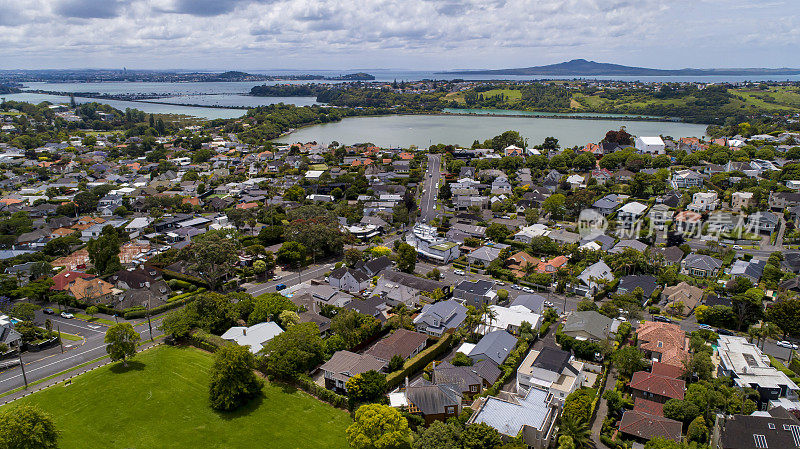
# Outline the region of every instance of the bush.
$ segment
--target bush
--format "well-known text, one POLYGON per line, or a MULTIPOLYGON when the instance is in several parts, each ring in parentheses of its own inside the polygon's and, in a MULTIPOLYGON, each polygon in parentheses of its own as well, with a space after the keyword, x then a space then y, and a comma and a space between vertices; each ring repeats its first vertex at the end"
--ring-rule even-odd
POLYGON ((338 408, 347 408, 348 402, 347 397, 338 394, 319 385, 310 378, 302 374, 297 380, 297 386, 301 389, 323 401, 328 403, 338 408))
POLYGON ((592 411, 592 406, 597 392, 593 389, 587 388, 581 388, 571 393, 567 398, 566 398, 563 411, 563 416, 573 418, 580 422, 590 422, 592 411))
POLYGON ((202 330, 197 329, 188 336, 183 339, 189 344, 203 350, 214 353, 221 347, 234 344, 235 343, 223 339, 219 336, 211 334, 202 330))
MULTIPOLYGON (((206 288, 199 288, 197 291, 177 296, 169 300, 169 302, 163 305, 150 309, 150 316, 152 316, 177 308, 192 301, 197 294, 205 292, 206 288)), ((134 308, 126 309, 123 313, 124 318, 127 320, 146 317, 148 311, 144 308, 138 307, 134 308)))

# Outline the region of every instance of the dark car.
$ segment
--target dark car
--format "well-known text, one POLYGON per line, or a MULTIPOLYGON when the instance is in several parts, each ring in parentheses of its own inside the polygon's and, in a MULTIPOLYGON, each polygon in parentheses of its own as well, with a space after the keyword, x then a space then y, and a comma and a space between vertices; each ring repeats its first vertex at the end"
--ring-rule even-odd
POLYGON ((51 315, 55 314, 54 310, 51 308, 45 308, 41 310, 44 312, 42 313, 51 315))
POLYGON ((654 322, 655 321, 667 323, 671 323, 674 322, 670 319, 666 317, 659 315, 655 315, 653 318, 654 322))
POLYGON ((277 284, 275 288, 276 288, 276 291, 280 291, 287 288, 288 287, 284 284, 277 284))
POLYGON ((734 332, 730 331, 731 330, 724 329, 718 328, 720 329, 716 329, 716 333, 720 335, 733 336, 735 335, 734 332))

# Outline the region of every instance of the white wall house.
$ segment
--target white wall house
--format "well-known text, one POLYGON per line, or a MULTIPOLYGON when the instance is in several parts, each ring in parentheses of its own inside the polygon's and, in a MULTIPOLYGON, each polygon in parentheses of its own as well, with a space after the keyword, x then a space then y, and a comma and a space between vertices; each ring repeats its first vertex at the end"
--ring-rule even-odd
POLYGON ((665 154, 665 144, 662 138, 658 136, 652 137, 636 137, 634 142, 635 146, 639 153, 648 154, 665 154))

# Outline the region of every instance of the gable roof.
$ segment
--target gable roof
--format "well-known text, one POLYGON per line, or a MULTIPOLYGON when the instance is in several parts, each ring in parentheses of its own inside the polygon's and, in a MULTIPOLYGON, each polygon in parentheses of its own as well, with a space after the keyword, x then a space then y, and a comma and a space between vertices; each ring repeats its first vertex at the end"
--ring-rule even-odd
POLYGON ((629 384, 631 389, 642 391, 674 399, 683 399, 685 391, 685 381, 644 371, 639 371, 634 373, 629 384))
POLYGON ((619 426, 620 432, 648 440, 659 437, 669 439, 680 443, 681 438, 682 423, 678 421, 673 420, 634 409, 625 411, 619 426))
POLYGON ((389 270, 383 272, 382 276, 389 281, 410 287, 421 292, 431 292, 437 289, 442 289, 444 292, 448 287, 448 285, 444 283, 428 279, 418 277, 410 274, 394 271, 387 271, 389 270))
POLYGON ((759 415, 734 415, 726 417, 720 420, 720 447, 724 449, 783 449, 800 448, 800 422, 793 416, 780 406, 769 410, 767 416, 759 415))
POLYGON ((399 355, 405 359, 412 355, 415 350, 426 343, 428 337, 424 334, 403 328, 399 328, 385 339, 379 341, 364 353, 388 362, 396 355, 399 355))
POLYGON ((585 332, 599 340, 603 340, 609 337, 613 320, 593 310, 581 311, 572 313, 567 319, 562 328, 562 333, 582 331, 585 332))
POLYGON ((406 397, 408 402, 419 410, 424 415, 433 415, 444 414, 446 411, 446 407, 456 407, 460 404, 462 399, 460 392, 456 391, 456 387, 448 384, 433 384, 420 377, 411 385, 406 389, 406 397))
POLYGON ((360 355, 349 351, 342 350, 334 353, 330 360, 321 366, 320 369, 330 373, 332 378, 345 382, 351 377, 371 370, 380 371, 386 366, 387 363, 369 354, 360 355))
POLYGON ((497 330, 488 333, 482 337, 472 350, 469 355, 473 359, 479 358, 483 356, 487 357, 493 361, 498 365, 501 365, 515 347, 518 339, 503 330, 497 330))
POLYGON ((566 367, 572 368, 569 362, 571 358, 571 353, 551 346, 544 346, 533 362, 532 366, 552 372, 561 373, 566 367))

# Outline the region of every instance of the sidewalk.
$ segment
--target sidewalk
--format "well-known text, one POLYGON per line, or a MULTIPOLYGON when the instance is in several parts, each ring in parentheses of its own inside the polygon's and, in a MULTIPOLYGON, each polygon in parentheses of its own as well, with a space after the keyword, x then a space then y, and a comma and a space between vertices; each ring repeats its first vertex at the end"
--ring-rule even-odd
MULTIPOLYGON (((603 423, 608 414, 608 410, 607 401, 601 398, 599 401, 598 408, 596 412, 594 421, 591 428, 591 437, 597 449, 609 449, 600 439, 603 423)), ((607 384, 616 385, 616 373, 613 367, 609 367, 610 371, 607 377, 605 384, 601 385, 598 394, 602 396, 607 384)))
MULTIPOLYGON (((105 356, 97 360, 90 362, 82 367, 58 374, 49 379, 40 382, 25 389, 0 397, 0 405, 4 405, 31 394, 72 379, 77 376, 93 370, 100 367, 113 363, 107 356, 105 356)), ((148 341, 140 345, 137 352, 141 352, 164 343, 162 339, 158 339, 152 342, 148 341)))

